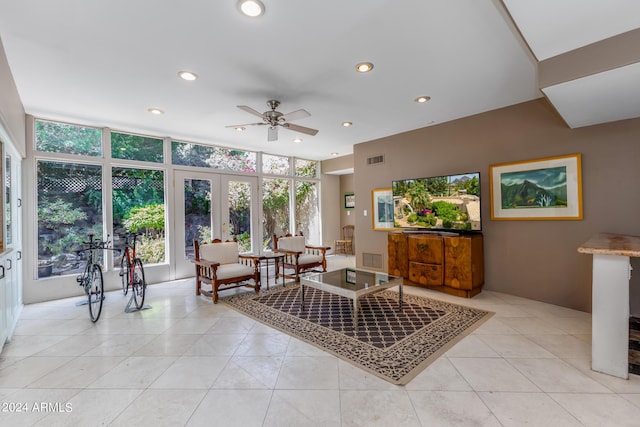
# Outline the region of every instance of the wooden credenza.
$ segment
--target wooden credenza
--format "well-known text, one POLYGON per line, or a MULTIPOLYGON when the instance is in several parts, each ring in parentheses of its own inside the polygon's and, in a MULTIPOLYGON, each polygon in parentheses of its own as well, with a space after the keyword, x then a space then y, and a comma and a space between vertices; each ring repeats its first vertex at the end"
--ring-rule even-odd
POLYGON ((483 238, 481 234, 472 234, 455 236, 416 232, 390 232, 388 236, 388 257, 389 261, 388 270, 389 274, 403 277, 406 284, 430 288, 450 294, 469 298, 479 293, 484 282, 483 265, 483 238))

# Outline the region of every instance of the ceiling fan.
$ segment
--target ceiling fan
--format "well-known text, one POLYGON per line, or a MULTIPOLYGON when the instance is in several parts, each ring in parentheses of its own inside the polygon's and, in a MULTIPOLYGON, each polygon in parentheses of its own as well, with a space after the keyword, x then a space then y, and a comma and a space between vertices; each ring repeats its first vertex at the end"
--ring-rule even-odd
POLYGON ((253 115, 260 117, 263 121, 262 122, 225 126, 231 128, 241 128, 247 126, 260 126, 265 125, 269 126, 268 133, 268 141, 276 141, 278 138, 278 126, 294 131, 314 136, 318 133, 318 130, 290 123, 291 121, 311 116, 305 109, 299 109, 289 113, 285 114, 275 110, 281 103, 276 100, 268 100, 267 104, 271 110, 261 113, 254 109, 248 106, 242 105, 236 106, 239 108, 253 115))

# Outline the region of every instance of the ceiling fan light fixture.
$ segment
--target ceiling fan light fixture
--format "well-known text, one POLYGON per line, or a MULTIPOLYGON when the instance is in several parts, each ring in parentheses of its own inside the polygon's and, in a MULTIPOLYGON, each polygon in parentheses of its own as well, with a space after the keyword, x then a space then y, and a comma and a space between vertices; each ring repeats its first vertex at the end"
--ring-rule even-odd
POLYGON ((148 108, 148 112, 155 115, 163 115, 164 113, 164 111, 158 108, 155 108, 151 107, 153 108, 148 108))
POLYGON ((227 128, 234 128, 248 126, 268 126, 268 130, 267 141, 278 141, 278 129, 281 127, 287 130, 313 136, 317 134, 318 130, 292 123, 292 121, 304 118, 309 117, 310 113, 304 109, 300 109, 284 114, 276 110, 281 103, 276 100, 272 99, 266 102, 270 110, 262 113, 246 105, 237 105, 238 108, 252 115, 261 118, 260 122, 245 124, 228 125, 227 128))
POLYGON ((370 62, 361 62, 363 63, 358 63, 356 66, 356 70, 361 73, 366 73, 371 71, 374 67, 374 65, 370 62))
POLYGON ((265 6, 261 1, 257 0, 239 0, 237 4, 239 9, 245 16, 252 17, 257 17, 263 15, 265 11, 265 6))
POLYGON ((188 71, 181 71, 179 72, 178 73, 179 77, 187 81, 193 81, 197 79, 198 77, 195 73, 188 71))
POLYGON ((421 97, 417 97, 414 101, 418 103, 424 103, 428 102, 431 98, 430 96, 419 96, 421 97))

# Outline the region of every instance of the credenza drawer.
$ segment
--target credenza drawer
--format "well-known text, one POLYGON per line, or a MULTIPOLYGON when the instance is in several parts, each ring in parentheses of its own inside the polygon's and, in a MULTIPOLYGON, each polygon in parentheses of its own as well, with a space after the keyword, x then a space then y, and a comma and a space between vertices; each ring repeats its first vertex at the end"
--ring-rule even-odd
POLYGON ((430 264, 413 262, 409 262, 409 280, 416 283, 424 285, 443 285, 443 266, 438 264, 430 264))

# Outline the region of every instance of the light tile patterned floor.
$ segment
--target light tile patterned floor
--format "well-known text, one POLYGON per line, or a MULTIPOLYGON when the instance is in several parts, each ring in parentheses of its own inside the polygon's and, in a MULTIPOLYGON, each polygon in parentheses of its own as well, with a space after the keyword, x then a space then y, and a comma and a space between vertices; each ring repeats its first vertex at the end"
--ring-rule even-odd
MULTIPOLYGON (((634 375, 627 381, 590 371, 590 314, 485 290, 471 301, 406 286, 406 291, 491 310, 497 314, 422 372, 406 386, 395 386, 368 374, 324 352, 245 317, 221 304, 213 305, 209 299, 195 296, 193 279, 151 285, 147 300, 152 309, 136 313, 123 313, 128 298, 116 292, 108 294, 103 315, 97 324, 90 323, 86 307, 75 307, 76 298, 25 306, 12 341, 6 345, 0 357, 0 426, 44 425, 49 426, 147 425, 152 426, 430 426, 640 426, 640 377, 634 375)), ((353 265, 353 257, 331 256, 331 269, 353 265)))

